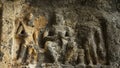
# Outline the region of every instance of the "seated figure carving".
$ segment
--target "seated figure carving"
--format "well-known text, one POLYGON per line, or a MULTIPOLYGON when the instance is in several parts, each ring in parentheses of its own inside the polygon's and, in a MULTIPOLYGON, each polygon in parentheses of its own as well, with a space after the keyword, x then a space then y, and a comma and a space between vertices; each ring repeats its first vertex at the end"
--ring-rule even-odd
POLYGON ((56 14, 56 22, 50 29, 46 29, 43 35, 43 39, 45 42, 45 46, 44 46, 46 50, 46 51, 50 51, 53 57, 54 61, 54 63, 60 63, 58 62, 67 63, 71 63, 76 60, 77 60, 76 54, 75 53, 77 50, 77 45, 75 44, 75 40, 73 36, 74 32, 73 29, 68 26, 65 25, 64 17, 58 14, 56 14), (52 43, 53 45, 53 46, 51 45, 52 43), (50 50, 53 49, 55 50, 50 50), (64 60, 66 61, 61 61, 64 60), (55 44, 57 45, 54 45, 55 44))

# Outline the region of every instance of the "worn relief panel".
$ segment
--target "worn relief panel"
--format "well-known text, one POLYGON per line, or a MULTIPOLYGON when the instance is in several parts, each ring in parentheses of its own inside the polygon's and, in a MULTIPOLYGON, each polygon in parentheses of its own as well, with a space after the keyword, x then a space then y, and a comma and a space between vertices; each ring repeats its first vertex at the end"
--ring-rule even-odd
MULTIPOLYGON (((109 13, 113 12, 113 6, 118 7, 120 7, 118 5, 111 5, 113 1, 114 3, 112 4, 115 4, 117 1, 110 0, 112 1, 110 2, 107 0, 92 0, 50 0, 18 0, 5 0, 4 3, 1 3, 0 8, 0 48, 1 46, 0 53, 0 68, 118 68, 120 67, 119 46, 119 16, 119 12, 113 13, 113 16, 109 13), (116 18, 111 18, 114 17, 116 18)), ((114 8, 117 12, 117 9, 114 8)))
POLYGON ((77 11, 74 10, 70 11, 69 12, 70 8, 65 8, 55 9, 55 13, 53 13, 53 18, 55 18, 53 22, 49 22, 45 16, 41 16, 35 17, 33 13, 32 14, 32 9, 30 5, 26 5, 23 10, 21 10, 20 14, 15 18, 14 27, 15 27, 14 32, 14 42, 12 56, 13 63, 13 67, 17 65, 18 66, 22 64, 23 65, 27 65, 31 64, 35 65, 39 62, 41 67, 51 66, 62 67, 61 64, 66 65, 74 65, 81 64, 79 65, 84 66, 88 65, 88 67, 91 67, 95 65, 101 65, 99 64, 105 65, 107 64, 106 55, 106 50, 105 43, 102 31, 102 26, 100 20, 99 20, 92 14, 88 11, 85 12, 84 10, 80 11, 79 15, 76 14, 77 11), (72 13, 73 14, 77 16, 74 18, 79 18, 79 20, 75 19, 71 20, 72 16, 73 17, 72 13), (41 61, 41 57, 43 57, 42 59, 41 61), (42 29, 42 33, 41 31, 42 29))

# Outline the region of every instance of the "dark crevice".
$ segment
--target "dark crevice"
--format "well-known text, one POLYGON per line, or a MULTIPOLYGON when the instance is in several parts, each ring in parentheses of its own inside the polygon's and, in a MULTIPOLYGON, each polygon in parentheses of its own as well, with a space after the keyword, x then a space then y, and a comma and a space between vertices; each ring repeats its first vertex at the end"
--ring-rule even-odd
POLYGON ((100 41, 100 37, 98 35, 100 34, 96 31, 95 30, 94 37, 96 45, 99 45, 100 41))
POLYGON ((2 22, 3 9, 3 3, 2 6, 0 8, 0 60, 2 60, 3 55, 4 55, 2 51, 1 50, 1 43, 2 31, 2 24, 3 20, 2 22))
POLYGON ((102 32, 105 45, 106 51, 106 65, 109 65, 109 57, 108 52, 109 52, 108 48, 108 44, 107 39, 108 41, 107 37, 108 39, 107 28, 107 21, 105 19, 101 18, 99 19, 101 23, 100 22, 101 26, 102 32))
POLYGON ((54 63, 55 61, 55 60, 50 51, 46 51, 48 52, 45 52, 45 58, 44 62, 47 63, 54 63))
POLYGON ((50 27, 54 24, 56 23, 56 15, 54 11, 53 12, 52 11, 50 15, 49 13, 48 25, 46 26, 50 27))
POLYGON ((118 11, 120 12, 120 0, 113 0, 113 4, 114 3, 117 10, 118 11))

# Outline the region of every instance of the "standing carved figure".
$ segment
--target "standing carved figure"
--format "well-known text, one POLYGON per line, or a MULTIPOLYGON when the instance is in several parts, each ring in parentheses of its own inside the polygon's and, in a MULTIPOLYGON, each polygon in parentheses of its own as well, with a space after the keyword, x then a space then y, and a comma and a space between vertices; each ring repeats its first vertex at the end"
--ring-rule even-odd
POLYGON ((86 64, 92 65, 101 64, 105 64, 106 62, 106 51, 104 42, 103 35, 101 29, 99 24, 98 26, 98 22, 92 21, 88 21, 90 22, 85 22, 80 24, 78 28, 79 30, 78 29, 79 44, 81 44, 81 45, 85 52, 85 56, 86 58, 85 57, 86 64))
POLYGON ((12 56, 14 60, 15 61, 19 63, 27 62, 31 63, 32 62, 37 63, 38 59, 38 53, 40 52, 44 52, 44 49, 42 49, 38 46, 41 46, 37 43, 39 43, 39 37, 40 31, 43 27, 44 29, 47 23, 47 19, 46 21, 45 17, 40 16, 37 18, 34 17, 32 13, 28 13, 28 16, 23 15, 23 16, 16 19, 15 24, 15 39, 14 37, 15 42, 14 40, 15 44, 13 46, 13 51, 14 51, 12 56))

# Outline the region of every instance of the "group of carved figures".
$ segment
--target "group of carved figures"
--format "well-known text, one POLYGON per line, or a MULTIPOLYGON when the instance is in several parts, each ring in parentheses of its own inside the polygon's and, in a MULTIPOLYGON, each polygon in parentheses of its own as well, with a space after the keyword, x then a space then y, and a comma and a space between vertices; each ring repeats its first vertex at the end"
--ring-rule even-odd
MULTIPOLYGON (((42 16, 35 18, 31 12, 28 16, 24 17, 17 18, 15 22, 15 23, 14 42, 12 55, 12 58, 15 62, 20 63, 26 62, 30 63, 34 62, 36 63, 38 62, 38 58, 41 58, 40 56, 38 57, 38 53, 44 53, 45 59, 43 62, 55 63, 60 64, 58 63, 69 64, 89 64, 93 65, 100 64, 105 64, 106 62, 106 54, 102 31, 101 31, 100 27, 95 26, 91 25, 87 26, 85 25, 81 25, 76 29, 78 30, 76 33, 74 29, 70 27, 65 25, 65 22, 63 16, 62 18, 60 14, 56 15, 56 20, 56 24, 51 25, 51 27, 46 27, 48 22, 46 18, 42 16), (40 43, 38 42, 40 41, 39 38, 40 31, 43 27, 45 29, 43 34, 42 35, 42 42, 40 43), (43 44, 41 45, 40 45, 41 43, 43 44), (77 39, 76 37, 77 35, 77 39), (79 41, 76 41, 77 40, 79 41), (42 46, 44 47, 41 47, 42 46)), ((91 23, 93 22, 88 22, 91 23)))

